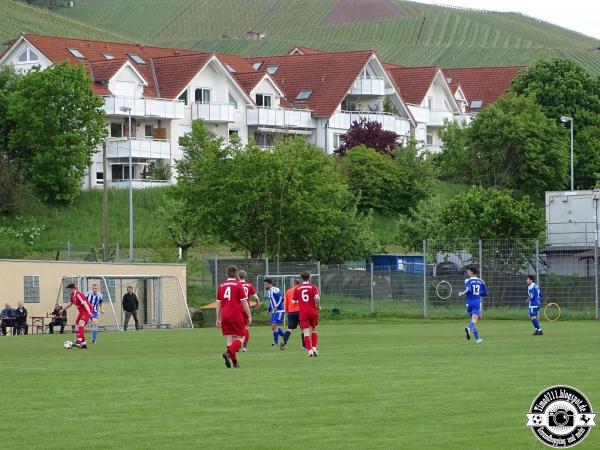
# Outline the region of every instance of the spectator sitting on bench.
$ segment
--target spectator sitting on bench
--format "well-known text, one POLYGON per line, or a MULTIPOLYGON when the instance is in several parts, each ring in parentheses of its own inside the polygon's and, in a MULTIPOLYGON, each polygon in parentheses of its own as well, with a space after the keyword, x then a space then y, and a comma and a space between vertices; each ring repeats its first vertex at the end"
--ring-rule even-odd
POLYGON ((28 312, 24 305, 22 301, 19 301, 17 309, 15 311, 15 317, 16 317, 14 330, 16 331, 16 334, 20 334, 24 333, 26 336, 28 333, 28 327, 27 320, 28 312))
POLYGON ((55 305, 54 310, 50 314, 52 318, 52 322, 48 324, 50 334, 54 334, 54 326, 60 326, 60 334, 64 334, 64 329, 67 322, 67 311, 57 302, 55 305))
POLYGON ((3 336, 7 335, 6 327, 13 327, 13 336, 15 333, 14 323, 15 317, 15 311, 11 308, 10 304, 6 303, 4 309, 0 313, 0 317, 2 320, 0 326, 1 332, 3 336))

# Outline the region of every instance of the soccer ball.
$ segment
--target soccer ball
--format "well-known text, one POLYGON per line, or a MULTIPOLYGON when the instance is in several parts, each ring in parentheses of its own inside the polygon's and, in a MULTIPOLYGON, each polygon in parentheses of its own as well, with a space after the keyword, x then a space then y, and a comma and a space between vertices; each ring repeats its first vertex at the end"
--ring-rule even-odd
POLYGON ((73 343, 71 341, 67 340, 68 341, 65 341, 63 345, 65 349, 69 350, 73 347, 73 343))

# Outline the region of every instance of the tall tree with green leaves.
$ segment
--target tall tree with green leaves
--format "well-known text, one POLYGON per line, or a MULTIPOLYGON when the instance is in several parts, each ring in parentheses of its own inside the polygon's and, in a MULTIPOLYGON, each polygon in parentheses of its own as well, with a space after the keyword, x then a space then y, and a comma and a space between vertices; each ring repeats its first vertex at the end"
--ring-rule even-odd
POLYGON ((542 198, 546 190, 559 190, 568 187, 569 143, 567 131, 554 120, 547 118, 541 108, 532 97, 519 96, 513 93, 508 93, 480 113, 471 124, 467 149, 469 165, 463 168, 470 182, 480 186, 520 190, 538 198, 542 198))
POLYGON ((7 115, 11 125, 8 135, 8 154, 43 199, 52 202, 72 202, 80 192, 83 177, 91 162, 91 158, 105 134, 105 127, 102 98, 93 95, 91 82, 83 65, 73 66, 66 63, 60 63, 43 70, 36 68, 19 78, 9 98, 7 115))
POLYGON ((18 79, 18 75, 12 66, 4 66, 0 68, 0 187, 0 214, 5 214, 13 212, 16 206, 16 202, 19 192, 23 186, 23 179, 14 161, 8 156, 8 138, 9 132, 12 127, 8 115, 8 107, 10 95, 18 79))

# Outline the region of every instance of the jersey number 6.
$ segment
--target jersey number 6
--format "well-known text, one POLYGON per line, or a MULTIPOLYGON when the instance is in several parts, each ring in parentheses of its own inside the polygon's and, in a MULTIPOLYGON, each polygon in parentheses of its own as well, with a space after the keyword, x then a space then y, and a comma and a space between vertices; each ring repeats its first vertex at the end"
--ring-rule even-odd
POLYGON ((308 302, 310 299, 308 293, 308 291, 304 290, 302 292, 302 299, 304 302, 308 302))

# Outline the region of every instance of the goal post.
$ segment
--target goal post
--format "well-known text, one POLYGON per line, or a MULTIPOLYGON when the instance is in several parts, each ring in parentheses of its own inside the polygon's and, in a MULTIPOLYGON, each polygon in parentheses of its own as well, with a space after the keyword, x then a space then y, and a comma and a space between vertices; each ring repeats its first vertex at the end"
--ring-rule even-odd
MULTIPOLYGON (((100 315, 98 322, 99 327, 108 329, 123 330, 125 312, 122 307, 122 298, 127 292, 127 288, 131 286, 138 299, 138 318, 141 326, 147 328, 193 328, 191 317, 187 304, 183 287, 179 279, 173 276, 101 275, 90 274, 86 275, 76 275, 63 277, 58 295, 59 304, 69 302, 66 286, 70 283, 75 283, 80 290, 87 293, 95 282, 104 298, 104 315, 100 315)), ((130 319, 129 327, 135 326, 130 319)))

